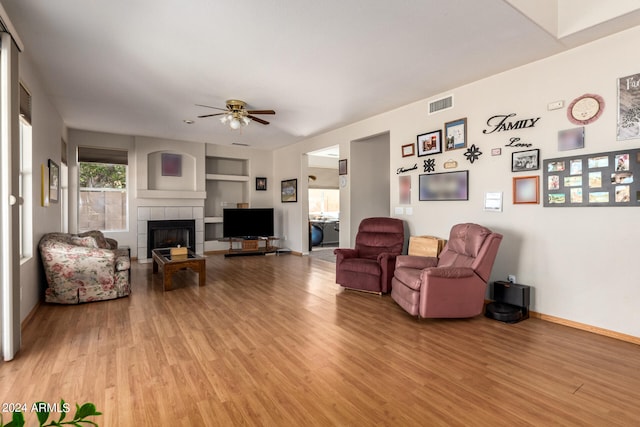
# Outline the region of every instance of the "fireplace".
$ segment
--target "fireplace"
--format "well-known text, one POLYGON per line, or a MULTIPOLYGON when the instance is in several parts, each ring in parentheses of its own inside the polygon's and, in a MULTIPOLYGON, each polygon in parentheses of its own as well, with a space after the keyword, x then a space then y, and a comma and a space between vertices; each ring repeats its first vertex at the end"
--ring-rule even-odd
POLYGON ((151 220, 147 222, 147 258, 152 258, 151 253, 152 249, 166 248, 179 246, 186 247, 195 253, 195 220, 151 220))

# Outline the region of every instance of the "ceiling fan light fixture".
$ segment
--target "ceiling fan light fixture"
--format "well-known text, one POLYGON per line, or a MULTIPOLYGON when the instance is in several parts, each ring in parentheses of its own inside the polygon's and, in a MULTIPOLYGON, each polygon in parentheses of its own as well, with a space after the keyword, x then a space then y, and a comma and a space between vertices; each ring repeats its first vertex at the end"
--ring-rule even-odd
POLYGON ((241 123, 239 119, 234 117, 230 120, 229 125, 232 128, 230 129, 236 130, 240 128, 241 127, 241 123))
POLYGON ((205 105, 197 104, 196 105, 223 111, 222 113, 209 114, 198 116, 200 118, 220 116, 220 123, 227 125, 233 130, 237 130, 247 126, 253 121, 257 122, 264 125, 268 125, 270 122, 254 116, 256 114, 275 114, 275 110, 246 110, 247 105, 244 101, 231 99, 226 101, 226 109, 215 107, 210 107, 205 105))

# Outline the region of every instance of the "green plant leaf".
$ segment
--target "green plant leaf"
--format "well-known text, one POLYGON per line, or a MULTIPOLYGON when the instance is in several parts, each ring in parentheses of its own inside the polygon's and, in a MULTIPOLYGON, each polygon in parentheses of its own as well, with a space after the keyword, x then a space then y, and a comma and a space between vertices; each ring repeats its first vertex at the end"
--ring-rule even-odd
MULTIPOLYGON (((49 416, 49 412, 45 410, 46 411, 36 411, 37 417, 41 427, 46 422, 49 416)), ((40 408, 41 406, 46 408, 47 404, 44 402, 40 402, 40 401, 35 403, 36 408, 40 408)))
POLYGON ((96 415, 100 415, 97 413, 95 405, 92 403, 85 403, 78 409, 74 418, 74 420, 84 419, 88 416, 96 415))
POLYGON ((12 421, 8 423, 5 427, 23 427, 25 424, 24 416, 22 412, 17 411, 19 412, 14 412, 12 416, 12 421))
POLYGON ((61 399, 60 404, 60 409, 61 411, 58 423, 61 423, 64 419, 66 416, 66 411, 64 411, 65 403, 64 399, 61 399))

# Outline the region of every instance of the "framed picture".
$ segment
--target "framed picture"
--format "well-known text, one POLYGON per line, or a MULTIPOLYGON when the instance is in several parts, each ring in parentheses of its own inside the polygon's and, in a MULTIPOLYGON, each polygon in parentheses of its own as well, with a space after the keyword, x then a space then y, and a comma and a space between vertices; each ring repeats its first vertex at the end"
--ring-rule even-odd
POLYGON ((640 148, 616 151, 575 155, 570 157, 551 159, 544 159, 543 164, 543 178, 548 181, 543 190, 542 199, 545 207, 597 207, 601 206, 620 207, 631 206, 636 207, 640 206, 640 157, 640 148), (559 164, 566 165, 566 168, 555 168, 559 164))
POLYGON ((446 150, 452 150, 466 148, 467 146, 467 118, 460 119, 445 123, 445 132, 446 150))
POLYGON ((584 148, 584 127, 575 128, 564 130, 558 132, 558 151, 565 151, 577 149, 584 148))
POLYGON ((59 194, 60 190, 59 185, 59 177, 60 170, 58 164, 50 159, 48 160, 49 172, 49 201, 52 203, 58 203, 59 199, 59 194))
POLYGON ((525 171, 538 170, 540 166, 539 159, 539 149, 534 149, 530 150, 522 151, 512 153, 512 172, 518 172, 525 171))
POLYGON ((422 134, 417 136, 418 157, 423 156, 440 153, 442 152, 442 130, 438 130, 422 134))
POLYGON ((339 175, 347 175, 347 159, 342 159, 341 161, 340 159, 338 165, 339 175))
POLYGON ((640 138, 640 73, 623 77, 618 79, 618 119, 617 140, 624 140, 636 138, 640 138))
POLYGON ((468 200, 468 170, 463 171, 449 172, 440 173, 424 174, 419 176, 419 201, 437 201, 468 200))
POLYGON ((513 204, 539 204, 539 176, 529 176, 525 177, 513 177, 513 204))
POLYGON ((297 179, 292 179, 286 180, 281 181, 281 203, 290 203, 297 202, 297 179))
POLYGON ((161 153, 161 175, 163 176, 182 177, 182 155, 178 154, 166 153, 161 153))
POLYGON ((41 207, 49 207, 49 171, 47 166, 43 163, 41 163, 41 203, 41 207))
POLYGON ((267 178, 265 177, 256 177, 256 191, 266 191, 267 189, 267 178))
POLYGON ((414 156, 415 154, 415 148, 414 144, 407 144, 402 146, 402 157, 407 157, 414 156))

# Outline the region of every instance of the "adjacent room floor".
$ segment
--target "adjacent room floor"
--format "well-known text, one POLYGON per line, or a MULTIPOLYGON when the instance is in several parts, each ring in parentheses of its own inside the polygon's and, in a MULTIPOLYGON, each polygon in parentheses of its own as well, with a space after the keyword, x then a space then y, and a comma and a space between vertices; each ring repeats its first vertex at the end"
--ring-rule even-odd
POLYGON ((73 404, 92 401, 103 414, 96 420, 100 426, 359 425, 637 425, 640 415, 640 346, 533 319, 512 326, 480 317, 467 320, 418 320, 409 316, 389 298, 343 290, 334 283, 334 265, 308 257, 282 256, 228 258, 213 256, 207 257, 207 285, 198 288, 196 274, 186 271, 177 273, 175 291, 162 292, 161 274, 151 274, 151 264, 133 264, 133 295, 124 299, 73 306, 42 305, 23 333, 23 348, 14 361, 0 365, 0 402, 57 402, 62 398, 73 404))

